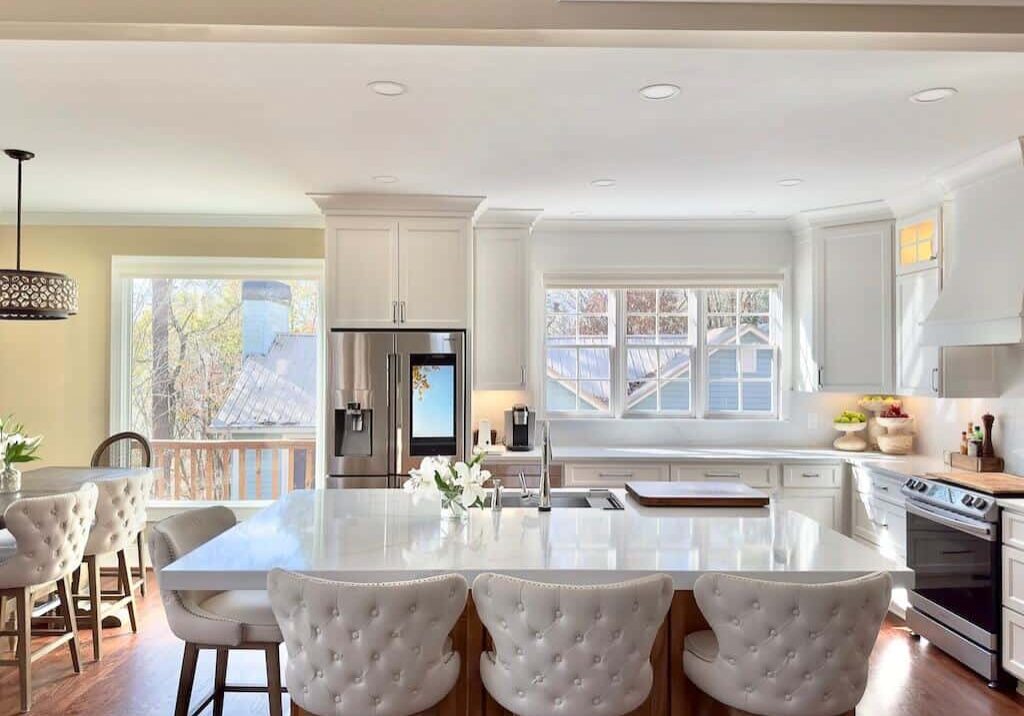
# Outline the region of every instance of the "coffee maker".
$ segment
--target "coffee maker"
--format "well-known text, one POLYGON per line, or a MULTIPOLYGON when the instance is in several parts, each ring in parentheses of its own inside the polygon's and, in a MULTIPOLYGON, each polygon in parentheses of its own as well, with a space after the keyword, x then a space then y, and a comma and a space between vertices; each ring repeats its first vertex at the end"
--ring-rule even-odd
POLYGON ((515 404, 511 410, 505 412, 505 443, 507 450, 514 452, 528 451, 533 449, 533 439, 535 424, 535 413, 524 404, 515 404))

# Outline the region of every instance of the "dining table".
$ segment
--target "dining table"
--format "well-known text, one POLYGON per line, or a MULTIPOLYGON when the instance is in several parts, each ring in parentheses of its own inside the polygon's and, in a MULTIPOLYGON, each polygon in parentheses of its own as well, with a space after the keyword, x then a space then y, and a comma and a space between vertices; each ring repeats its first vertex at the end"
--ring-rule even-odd
POLYGON ((85 467, 62 467, 55 466, 23 471, 20 491, 9 493, 0 493, 0 529, 5 528, 4 514, 10 505, 20 499, 58 494, 75 491, 88 482, 97 483, 152 471, 151 468, 85 467))

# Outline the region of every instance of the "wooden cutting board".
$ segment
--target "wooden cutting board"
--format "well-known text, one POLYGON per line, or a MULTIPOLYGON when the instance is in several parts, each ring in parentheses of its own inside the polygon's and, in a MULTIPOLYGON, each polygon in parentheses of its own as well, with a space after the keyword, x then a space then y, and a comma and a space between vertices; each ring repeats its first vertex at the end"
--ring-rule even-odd
POLYGON ((738 482, 712 481, 667 482, 646 481, 626 482, 626 491, 641 505, 652 507, 763 507, 768 505, 770 499, 768 494, 738 482))
POLYGON ((929 476, 945 482, 986 493, 995 496, 1024 495, 1024 477, 1003 473, 983 473, 961 472, 941 472, 929 473, 929 476))

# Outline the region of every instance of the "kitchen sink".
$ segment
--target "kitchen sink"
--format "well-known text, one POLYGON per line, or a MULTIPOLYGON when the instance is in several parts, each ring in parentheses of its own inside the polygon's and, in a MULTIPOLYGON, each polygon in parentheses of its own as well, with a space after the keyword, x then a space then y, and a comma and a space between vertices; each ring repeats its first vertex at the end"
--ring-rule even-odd
MULTIPOLYGON (((588 490, 590 491, 552 492, 551 497, 551 505, 553 509, 585 509, 622 510, 623 506, 616 496, 607 490, 588 490)), ((538 504, 536 493, 531 493, 530 499, 523 499, 519 491, 507 491, 502 494, 501 506, 512 508, 518 507, 529 508, 536 508, 538 504)), ((490 508, 493 493, 487 498, 485 507, 490 508)))

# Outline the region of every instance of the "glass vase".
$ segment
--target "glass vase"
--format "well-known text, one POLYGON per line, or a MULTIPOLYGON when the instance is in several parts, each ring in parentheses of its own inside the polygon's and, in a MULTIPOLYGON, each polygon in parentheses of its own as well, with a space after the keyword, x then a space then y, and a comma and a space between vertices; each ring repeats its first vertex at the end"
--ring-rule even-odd
POLYGON ((442 518, 451 521, 464 522, 468 520, 468 510, 458 501, 454 495, 442 495, 441 500, 441 512, 442 518))
POLYGON ((0 472, 0 493, 15 493, 21 491, 21 471, 16 468, 12 465, 9 465, 0 472))

